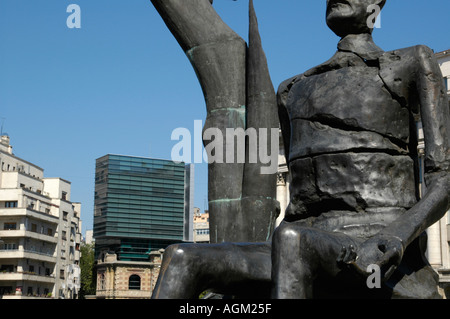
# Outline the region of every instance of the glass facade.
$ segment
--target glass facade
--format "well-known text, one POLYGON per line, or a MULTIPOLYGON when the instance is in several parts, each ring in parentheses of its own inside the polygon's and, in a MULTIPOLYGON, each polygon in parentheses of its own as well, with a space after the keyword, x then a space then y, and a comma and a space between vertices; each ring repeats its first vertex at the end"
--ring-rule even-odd
POLYGON ((119 260, 130 260, 143 261, 148 259, 148 253, 152 250, 163 248, 170 244, 183 241, 185 205, 185 163, 175 163, 171 161, 165 160, 117 155, 106 155, 96 160, 94 212, 94 235, 96 242, 96 256, 102 250, 114 251, 117 255, 119 260))

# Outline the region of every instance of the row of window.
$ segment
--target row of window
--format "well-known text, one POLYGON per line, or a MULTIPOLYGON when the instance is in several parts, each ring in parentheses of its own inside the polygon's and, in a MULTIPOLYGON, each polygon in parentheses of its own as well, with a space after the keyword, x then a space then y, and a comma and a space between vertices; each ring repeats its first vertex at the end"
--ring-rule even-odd
POLYGON ((5 204, 5 208, 17 208, 18 206, 18 201, 6 201, 5 204))
POLYGON ((154 167, 167 168, 179 168, 184 169, 184 163, 175 163, 175 162, 163 159, 147 158, 141 157, 137 157, 121 155, 110 154, 108 157, 108 163, 136 165, 133 163, 137 163, 141 165, 153 165, 154 167))
POLYGON ((128 219, 132 218, 142 220, 144 219, 149 221, 156 220, 154 221, 174 220, 182 217, 184 214, 183 210, 179 209, 158 209, 160 210, 150 209, 145 206, 137 206, 129 207, 131 206, 121 207, 101 207, 94 206, 94 217, 115 217, 121 219, 128 219))
MULTIPOLYGON (((137 275, 133 274, 135 275, 131 275, 128 280, 128 289, 131 290, 140 290, 141 288, 141 279, 139 275, 137 275)), ((99 275, 99 290, 106 290, 106 282, 105 273, 104 275, 103 273, 99 275)))
POLYGON ((106 221, 110 224, 115 226, 118 225, 134 225, 138 226, 143 225, 161 225, 166 226, 175 225, 179 225, 184 223, 184 218, 175 216, 167 218, 152 218, 152 216, 147 216, 150 218, 146 218, 139 216, 132 216, 132 218, 123 216, 112 215, 114 216, 107 216, 106 221))
POLYGON ((171 178, 157 176, 156 178, 149 175, 141 175, 137 176, 133 175, 129 175, 109 174, 108 177, 108 182, 115 181, 119 181, 122 183, 130 182, 133 184, 139 184, 152 186, 156 184, 157 185, 184 185, 184 177, 182 178, 171 179, 171 178))
POLYGON ((121 201, 114 203, 109 203, 107 207, 103 207, 109 212, 120 212, 131 215, 141 214, 146 215, 168 215, 166 214, 174 215, 183 214, 184 210, 184 205, 179 204, 177 205, 172 205, 168 207, 166 206, 159 206, 147 204, 143 204, 139 202, 125 202, 121 201))
MULTIPOLYGON (((144 233, 153 235, 160 234, 168 234, 175 235, 183 233, 183 224, 166 226, 167 225, 154 225, 156 226, 150 225, 143 226, 133 225, 125 225, 121 224, 120 226, 114 226, 108 225, 106 228, 108 232, 116 232, 125 233, 129 235, 136 233, 144 233)), ((100 229, 104 225, 97 225, 96 229, 100 229)))
MULTIPOLYGON (((3 230, 17 230, 17 222, 4 222, 3 225, 3 230)), ((41 226, 40 229, 39 233, 41 234, 45 234, 49 236, 53 236, 53 229, 48 227, 46 233, 45 230, 44 226, 41 226)), ((29 231, 38 233, 38 225, 34 223, 31 223, 29 230, 28 228, 29 231)), ((65 237, 65 231, 63 231, 63 237, 65 237)))
POLYGON ((150 204, 157 205, 163 207, 169 207, 175 205, 180 205, 184 206, 184 197, 170 198, 161 197, 145 196, 128 195, 117 193, 110 193, 104 198, 97 198, 98 200, 102 200, 110 202, 116 202, 120 203, 125 200, 134 201, 138 201, 146 204, 150 204))
POLYGON ((134 184, 125 185, 121 183, 109 183, 108 186, 108 190, 112 190, 117 189, 123 192, 135 193, 152 194, 156 195, 161 193, 164 197, 167 194, 179 194, 184 195, 184 186, 182 187, 178 187, 178 189, 171 187, 144 187, 133 185, 134 184))
POLYGON ((108 229, 96 228, 94 226, 94 237, 129 237, 147 239, 164 240, 183 241, 183 232, 179 230, 178 234, 171 232, 172 233, 166 232, 157 232, 155 231, 150 233, 128 232, 116 231, 108 229))
MULTIPOLYGON (((4 171, 16 171, 16 166, 12 166, 11 164, 8 164, 4 162, 2 162, 1 165, 1 170, 4 171)), ((35 178, 39 178, 35 175, 33 175, 29 173, 25 173, 25 170, 23 165, 19 165, 17 168, 17 171, 22 173, 26 174, 35 178)))
POLYGON ((184 200, 184 192, 178 191, 179 192, 171 191, 155 191, 135 190, 125 189, 121 187, 109 187, 107 197, 110 198, 117 198, 120 196, 127 198, 134 195, 136 199, 145 200, 147 201, 155 199, 165 199, 165 201, 169 203, 176 200, 180 201, 184 200))
MULTIPOLYGON (((25 273, 37 275, 42 276, 52 276, 52 271, 50 268, 43 266, 28 265, 27 269, 23 269, 25 273)), ((8 272, 13 273, 17 272, 17 267, 16 265, 8 264, 3 264, 1 265, 0 266, 0 272, 8 272)))
POLYGON ((108 173, 115 173, 128 174, 138 176, 152 176, 156 178, 166 177, 168 178, 179 179, 184 177, 184 171, 173 171, 165 169, 156 169, 139 167, 119 166, 114 165, 110 165, 108 169, 108 173))

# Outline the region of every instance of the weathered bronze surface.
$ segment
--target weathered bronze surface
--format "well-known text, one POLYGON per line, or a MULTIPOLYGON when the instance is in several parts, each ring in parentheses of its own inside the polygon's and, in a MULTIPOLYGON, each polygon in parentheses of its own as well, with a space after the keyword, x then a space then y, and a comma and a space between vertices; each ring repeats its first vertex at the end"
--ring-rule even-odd
MULTIPOLYGON (((277 102, 287 161, 292 180, 290 186, 290 201, 284 222, 276 229, 271 240, 255 243, 180 244, 168 247, 153 298, 194 298, 205 289, 241 297, 312 298, 328 297, 349 298, 437 298, 437 277, 424 256, 426 237, 424 231, 441 218, 450 207, 450 115, 442 74, 431 50, 423 45, 384 53, 373 41, 371 28, 367 23, 370 13, 368 5, 384 6, 384 0, 327 0, 327 25, 341 38, 336 53, 331 59, 320 65, 283 82, 278 89, 277 102), (416 117, 422 121, 425 140, 425 194, 419 196, 416 117), (380 270, 382 288, 370 289, 365 283, 375 264, 380 270)), ((178 3, 180 16, 164 11, 165 18, 178 19, 198 4, 210 5, 208 0, 154 1, 155 5, 162 2, 178 3)), ((273 183, 269 179, 255 183, 250 180, 243 184, 237 176, 236 193, 226 198, 232 198, 244 192, 239 185, 248 186, 250 196, 257 196, 262 183, 273 183)), ((250 232, 248 222, 243 229, 231 224, 229 230, 250 232)), ((227 201, 223 208, 229 212, 236 208, 227 201)), ((211 180, 217 189, 224 185, 218 180, 211 180)), ((231 79, 225 79, 225 87, 233 87, 231 79)), ((242 172, 230 166, 230 171, 240 176, 242 172)), ((214 123, 223 121, 226 116, 222 114, 214 123)), ((202 56, 197 63, 204 64, 206 57, 202 56)), ((237 47, 243 48, 243 43, 236 39, 237 47)), ((251 203, 244 208, 250 210, 255 206, 251 203)), ((271 91, 267 81, 263 86, 271 91)), ((230 224, 233 220, 218 222, 230 224)), ((255 100, 255 105, 265 102, 255 100)))

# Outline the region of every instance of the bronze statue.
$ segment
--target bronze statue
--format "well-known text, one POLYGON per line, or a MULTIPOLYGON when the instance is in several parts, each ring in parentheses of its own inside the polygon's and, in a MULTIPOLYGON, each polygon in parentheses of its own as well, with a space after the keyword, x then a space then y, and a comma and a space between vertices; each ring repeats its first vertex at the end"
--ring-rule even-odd
POLYGON ((286 158, 291 176, 290 201, 283 223, 276 229, 271 240, 259 243, 182 244, 169 247, 165 253, 160 275, 153 298, 194 298, 205 289, 242 297, 305 298, 335 297, 340 298, 437 298, 437 277, 424 257, 425 230, 441 218, 450 207, 450 114, 442 74, 431 50, 423 45, 385 53, 373 42, 372 29, 368 23, 371 13, 369 6, 384 6, 386 0, 327 0, 326 24, 341 38, 336 54, 325 63, 283 82, 278 89, 278 105, 286 158), (417 132, 415 120, 419 116, 422 122, 425 140, 425 169, 426 193, 420 198, 418 176, 417 132), (382 284, 380 288, 370 289, 366 282, 373 265, 379 267, 382 284))

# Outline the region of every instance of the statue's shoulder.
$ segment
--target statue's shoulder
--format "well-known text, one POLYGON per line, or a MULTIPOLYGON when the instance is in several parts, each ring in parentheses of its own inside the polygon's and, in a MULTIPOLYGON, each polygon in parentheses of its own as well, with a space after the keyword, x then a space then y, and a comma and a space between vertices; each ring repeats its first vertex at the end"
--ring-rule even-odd
POLYGON ((281 105, 286 105, 287 97, 293 85, 304 77, 303 73, 298 75, 294 76, 285 80, 279 85, 277 93, 278 104, 281 105))
POLYGON ((385 52, 381 57, 380 62, 381 66, 390 64, 394 64, 408 66, 412 66, 424 59, 429 59, 433 57, 434 53, 432 49, 425 45, 418 45, 395 50, 385 52))
POLYGON ((304 77, 304 74, 301 74, 294 76, 287 79, 282 82, 281 83, 278 88, 278 93, 289 91, 292 86, 298 81, 304 77))
POLYGON ((415 100, 409 98, 410 94, 418 75, 423 73, 427 69, 426 65, 437 64, 437 61, 432 61, 435 59, 433 50, 423 44, 386 52, 379 58, 379 62, 380 68, 379 75, 382 79, 384 83, 389 89, 392 92, 405 103, 409 102, 409 106, 414 112, 418 112, 418 104, 414 102, 415 100))

